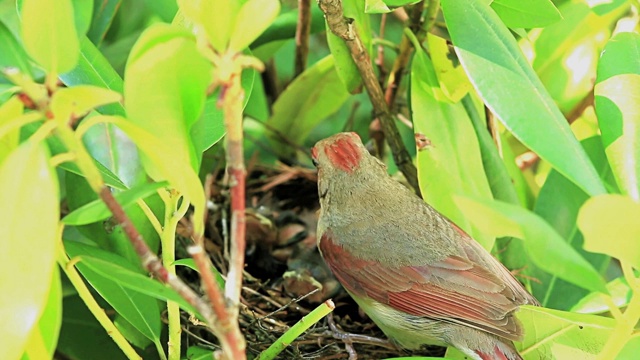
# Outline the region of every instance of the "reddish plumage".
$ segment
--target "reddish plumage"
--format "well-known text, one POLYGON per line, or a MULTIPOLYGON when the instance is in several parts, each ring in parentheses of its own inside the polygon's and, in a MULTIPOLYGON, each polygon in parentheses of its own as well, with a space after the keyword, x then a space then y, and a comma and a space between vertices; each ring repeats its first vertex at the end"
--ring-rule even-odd
POLYGON ((522 330, 513 313, 522 304, 537 304, 536 300, 524 290, 507 269, 462 230, 387 175, 385 166, 367 152, 355 133, 342 133, 319 142, 312 151, 312 156, 318 167, 319 193, 322 207, 318 227, 318 246, 327 264, 345 288, 386 334, 404 346, 412 348, 431 343, 453 345, 475 360, 521 360, 511 341, 522 339, 522 330))
MULTIPOLYGON (((326 146, 324 150, 327 157, 332 163, 335 166, 347 172, 351 172, 360 163, 361 156, 354 144, 350 139, 350 137, 345 136, 337 138, 333 144, 326 146)), ((355 133, 350 133, 350 135, 355 135, 355 133)))

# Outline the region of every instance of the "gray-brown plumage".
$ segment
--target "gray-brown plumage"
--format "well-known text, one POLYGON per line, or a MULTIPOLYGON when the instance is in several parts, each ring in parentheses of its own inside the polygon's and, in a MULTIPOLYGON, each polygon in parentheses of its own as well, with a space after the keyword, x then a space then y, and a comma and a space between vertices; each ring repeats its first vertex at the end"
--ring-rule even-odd
POLYGON ((521 359, 511 341, 522 339, 522 328, 513 313, 521 304, 538 304, 508 270, 463 231, 402 185, 389 177, 383 164, 368 153, 356 133, 340 133, 317 143, 311 152, 318 169, 321 212, 318 227, 318 245, 325 260, 338 279, 354 299, 387 335, 404 347, 416 348, 424 344, 436 344, 454 346, 475 360, 506 359, 521 359))

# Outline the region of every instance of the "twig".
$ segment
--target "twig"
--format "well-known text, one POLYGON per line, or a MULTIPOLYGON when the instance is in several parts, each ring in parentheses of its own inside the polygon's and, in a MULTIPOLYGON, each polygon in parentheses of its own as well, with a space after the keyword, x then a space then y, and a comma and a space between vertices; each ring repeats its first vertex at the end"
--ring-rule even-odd
MULTIPOLYGON (((399 53, 395 60, 386 85, 385 98, 387 104, 390 108, 394 108, 395 99, 399 88, 403 73, 409 61, 413 48, 412 44, 408 37, 404 35, 401 41, 399 53)), ((424 9, 424 2, 422 1, 412 7, 408 26, 416 36, 421 43, 425 36, 420 32, 422 13, 424 9)))
POLYGON ((330 328, 333 334, 334 338, 340 339, 344 343, 346 351, 349 355, 349 360, 357 360, 358 356, 353 346, 353 343, 350 337, 345 333, 338 329, 334 322, 333 313, 327 316, 327 321, 330 328))
POLYGON ((258 319, 260 320, 270 317, 279 312, 287 308, 294 303, 297 303, 306 298, 314 294, 320 290, 321 289, 317 288, 312 291, 308 293, 297 298, 291 300, 286 304, 266 315, 262 318, 258 319))
MULTIPOLYGON (((384 45, 381 43, 379 43, 377 49, 377 57, 375 62, 378 68, 379 72, 380 81, 382 84, 382 79, 386 78, 386 70, 384 67, 384 45)), ((384 39, 387 18, 387 14, 382 14, 380 23, 379 38, 384 39)))
POLYGON ((298 9, 299 9, 295 40, 296 41, 295 62, 295 68, 294 77, 296 77, 302 73, 306 66, 309 47, 309 39, 311 20, 310 0, 298 0, 298 9))
POLYGON ((398 350, 398 348, 393 344, 390 341, 373 337, 359 334, 354 334, 345 332, 337 328, 334 321, 332 316, 327 318, 329 327, 331 331, 332 336, 336 339, 341 340, 344 342, 368 344, 383 347, 392 350, 398 350))
MULTIPOLYGON (((107 187, 105 185, 99 193, 100 197, 112 213, 118 224, 120 224, 125 233, 130 240, 136 252, 141 259, 142 265, 160 281, 169 285, 175 290, 190 304, 196 308, 205 319, 220 341, 225 354, 232 354, 234 360, 239 353, 244 357, 244 349, 238 349, 239 345, 243 343, 242 339, 235 339, 235 333, 222 326, 219 320, 223 320, 226 316, 226 309, 217 308, 214 303, 215 299, 210 299, 214 305, 214 309, 195 293, 191 288, 175 275, 168 272, 161 262, 157 255, 152 252, 141 235, 130 220, 122 208, 117 202, 107 187)), ((222 300, 221 295, 217 299, 222 300)))
POLYGON ((428 33, 435 24, 440 6, 440 0, 424 0, 429 2, 429 3, 425 17, 424 26, 424 31, 428 33))
POLYGON ((376 114, 380 119, 382 128, 392 153, 395 162, 415 191, 419 194, 419 188, 416 168, 403 144, 394 118, 386 102, 381 88, 374 73, 369 55, 357 33, 352 23, 344 18, 341 0, 318 0, 319 6, 324 13, 329 29, 337 36, 344 40, 359 71, 376 114))

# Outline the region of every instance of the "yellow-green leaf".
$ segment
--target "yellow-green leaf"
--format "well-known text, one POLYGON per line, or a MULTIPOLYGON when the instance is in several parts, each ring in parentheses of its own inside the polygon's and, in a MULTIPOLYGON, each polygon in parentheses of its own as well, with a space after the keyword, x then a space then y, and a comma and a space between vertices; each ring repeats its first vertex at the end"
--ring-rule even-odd
MULTIPOLYGON (((278 15, 280 10, 280 2, 277 0, 248 0, 239 10, 229 42, 229 49, 238 52, 249 46, 258 36, 263 33, 278 15)), ((218 25, 215 29, 219 29, 218 25)))
MULTIPOLYGON (((15 96, 14 96, 0 106, 0 127, 1 127, 23 114, 23 103, 15 96)), ((10 130, 5 134, 0 135, 0 164, 6 157, 6 156, 18 146, 19 141, 20 129, 15 127, 14 129, 10 130)))
POLYGON ((27 141, 16 149, 0 167, 0 226, 3 236, 0 247, 0 273, 5 274, 0 284, 0 336, 3 344, 0 348, 0 359, 17 359, 23 353, 24 348, 46 305, 50 289, 55 262, 55 252, 59 207, 58 182, 55 172, 49 163, 48 148, 42 143, 36 143, 27 141))
POLYGON ((79 54, 79 42, 74 23, 73 7, 70 0, 23 0, 21 30, 25 48, 30 56, 49 73, 60 74, 70 70, 76 65, 79 54))
POLYGON ((55 92, 51 101, 51 109, 56 118, 66 122, 72 119, 76 119, 87 114, 91 110, 99 106, 120 101, 122 97, 120 94, 114 91, 100 87, 88 85, 80 85, 72 87, 60 89, 55 92))
MULTIPOLYGON (((124 93, 127 118, 164 142, 183 163, 191 164, 194 169, 198 168, 201 154, 197 153, 190 137, 191 127, 199 118, 204 106, 207 88, 210 84, 212 73, 212 66, 197 50, 195 38, 184 29, 164 24, 157 24, 147 29, 134 46, 131 52, 125 73, 124 93)), ((150 164, 145 164, 146 169, 151 170, 150 164)))
POLYGON ((640 248, 637 244, 640 237, 640 204, 625 196, 617 195, 602 195, 590 199, 583 205, 578 216, 577 223, 584 237, 584 248, 588 251, 606 254, 632 264, 635 268, 640 268, 640 248))

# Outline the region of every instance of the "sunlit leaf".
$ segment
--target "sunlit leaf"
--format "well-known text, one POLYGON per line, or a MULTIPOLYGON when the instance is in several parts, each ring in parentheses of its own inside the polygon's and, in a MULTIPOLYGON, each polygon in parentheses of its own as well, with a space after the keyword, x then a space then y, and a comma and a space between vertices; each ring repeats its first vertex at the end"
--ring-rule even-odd
POLYGON ((22 19, 21 26, 24 47, 32 58, 47 71, 59 74, 72 69, 76 64, 78 59, 79 45, 77 33, 74 24, 73 8, 71 0, 23 0, 21 15, 22 19))
POLYGON ((527 62, 513 37, 492 9, 480 0, 471 0, 463 2, 456 0, 442 0, 441 5, 456 52, 472 82, 488 107, 523 144, 531 149, 564 175, 592 195, 605 193, 605 189, 593 166, 571 131, 565 119, 527 62))
POLYGON ((437 100, 435 93, 442 94, 432 63, 424 51, 418 49, 411 65, 411 109, 417 146, 417 158, 418 176, 421 190, 425 200, 463 229, 467 231, 488 250, 492 248, 494 239, 477 230, 451 200, 453 194, 472 196, 483 198, 493 198, 482 165, 480 148, 472 125, 461 103, 455 104, 437 100))
POLYGON ((241 1, 213 0, 204 0, 197 2, 189 0, 178 0, 178 4, 181 11, 185 18, 189 19, 197 29, 203 29, 207 36, 209 41, 214 49, 221 52, 227 48, 241 4, 241 1))
POLYGON ((602 140, 616 180, 622 191, 630 196, 636 201, 640 201, 640 135, 640 109, 638 105, 640 101, 640 35, 636 33, 619 33, 608 42, 602 54, 598 67, 598 75, 595 88, 595 101, 598 123, 602 133, 602 140))
POLYGON ((605 283, 593 266, 589 263, 569 245, 565 241, 547 222, 528 210, 517 206, 497 201, 466 198, 459 196, 454 196, 455 202, 474 225, 486 233, 497 237, 506 236, 514 237, 524 240, 524 244, 530 258, 538 267, 567 281, 589 290, 606 293, 605 283))
MULTIPOLYGON (((191 165, 194 170, 198 168, 200 155, 195 149, 190 139, 190 129, 200 116, 205 102, 207 88, 211 82, 212 65, 197 51, 195 39, 191 34, 180 28, 163 24, 156 24, 145 31, 132 49, 125 73, 125 92, 127 116, 131 121, 164 141, 178 159, 191 165)), ((145 167, 155 179, 158 174, 147 160, 145 167)), ((144 154, 143 163, 148 154, 144 154)))
MULTIPOLYGON (((280 12, 280 0, 247 0, 238 11, 233 30, 230 35, 229 44, 229 49, 237 52, 246 48, 270 25, 280 12), (258 16, 255 14, 261 14, 258 16)), ((217 32, 221 27, 216 24, 217 32)))
MULTIPOLYGON (((597 292, 593 292, 584 297, 571 308, 571 312, 590 314, 603 314, 610 311, 609 302, 604 300, 607 295, 597 292)), ((622 308, 626 307, 629 303, 633 294, 631 289, 623 276, 608 283, 607 288, 611 297, 611 300, 617 307, 622 308)))
POLYGON ((51 287, 49 291, 46 305, 37 325, 33 329, 26 347, 25 355, 30 359, 53 359, 56 348, 62 319, 62 295, 60 274, 58 268, 54 267, 52 274, 51 287))
POLYGON ((636 244, 640 236, 640 224, 638 220, 640 216, 640 204, 627 197, 619 195, 602 195, 588 200, 581 209, 578 218, 578 225, 585 239, 584 246, 585 250, 593 252, 606 254, 630 263, 636 268, 640 268, 640 247, 636 244))
POLYGON ((0 349, 0 359, 17 359, 22 353, 29 337, 45 308, 52 283, 52 275, 55 264, 55 251, 59 209, 58 186, 56 174, 50 165, 48 150, 44 144, 29 142, 24 143, 8 156, 0 167, 0 204, 0 227, 3 233, 3 239, 0 246, 0 272, 12 276, 4 276, 0 284, 0 335, 3 345, 0 349), (37 226, 33 225, 37 218, 37 226))
POLYGON ((73 119, 77 119, 85 115, 91 110, 99 106, 120 101, 122 96, 118 93, 104 88, 88 85, 78 85, 73 87, 60 89, 55 92, 51 100, 51 109, 54 115, 65 123, 73 119))
POLYGON ((516 0, 495 0, 491 2, 491 6, 507 26, 515 28, 526 28, 543 27, 558 21, 562 18, 560 13, 551 0, 530 0, 526 1, 516 0))
MULTIPOLYGON (((22 102, 17 97, 13 96, 3 104, 0 105, 0 127, 5 125, 12 120, 13 120, 23 114, 23 106, 22 102)), ((20 128, 16 127, 16 128, 3 135, 0 139, 0 165, 8 155, 18 146, 20 134, 20 128)))
POLYGON ((515 343, 522 356, 526 359, 590 359, 595 357, 602 349, 616 325, 616 321, 607 317, 566 312, 539 307, 523 306, 517 315, 523 325, 524 341, 515 343))

